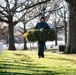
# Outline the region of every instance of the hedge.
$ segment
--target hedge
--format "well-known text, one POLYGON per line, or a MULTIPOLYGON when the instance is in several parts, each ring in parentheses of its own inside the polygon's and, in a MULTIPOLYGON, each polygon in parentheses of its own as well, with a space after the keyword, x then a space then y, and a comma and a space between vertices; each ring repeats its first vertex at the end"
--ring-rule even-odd
POLYGON ((24 38, 25 38, 29 41, 33 42, 36 41, 40 41, 44 42, 48 41, 52 41, 56 39, 55 32, 53 29, 45 29, 45 31, 42 27, 42 29, 35 29, 27 31, 28 32, 24 34, 24 38))

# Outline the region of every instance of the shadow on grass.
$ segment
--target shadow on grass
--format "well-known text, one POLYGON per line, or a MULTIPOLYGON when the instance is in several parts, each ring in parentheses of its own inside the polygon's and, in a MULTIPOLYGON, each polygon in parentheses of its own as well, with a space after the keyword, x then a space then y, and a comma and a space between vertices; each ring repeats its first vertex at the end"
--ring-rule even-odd
POLYGON ((60 58, 52 57, 48 57, 48 59, 50 59, 61 60, 70 61, 72 59, 64 58, 58 57, 60 58))
POLYGON ((37 64, 37 66, 33 64, 28 64, 27 62, 26 66, 24 65, 17 65, 11 64, 11 66, 8 62, 8 64, 4 64, 0 66, 0 75, 54 75, 59 74, 55 72, 50 70, 47 70, 47 67, 42 66, 38 66, 37 64), (9 71, 14 71, 12 70, 17 70, 17 72, 11 72, 9 71), (23 73, 20 71, 25 71, 23 73))
POLYGON ((9 72, 0 72, 0 75, 33 75, 31 74, 23 73, 19 73, 9 72))
POLYGON ((55 75, 60 74, 56 72, 49 69, 50 70, 46 70, 49 68, 44 66, 43 66, 37 62, 35 64, 34 61, 31 59, 32 58, 26 55, 16 53, 13 55, 18 56, 23 56, 26 58, 22 59, 17 59, 17 60, 12 58, 8 59, 3 58, 3 60, 0 60, 0 75, 55 75), (12 63, 11 61, 12 59, 12 63))
MULTIPOLYGON (((56 75, 60 73, 56 73, 52 71, 44 71, 40 72, 41 70, 40 71, 39 69, 39 73, 33 73, 29 74, 27 73, 23 73, 11 72, 0 72, 0 75, 56 75)), ((35 71, 35 70, 34 69, 34 71, 35 71)), ((37 70, 37 72, 38 72, 38 71, 37 70)))

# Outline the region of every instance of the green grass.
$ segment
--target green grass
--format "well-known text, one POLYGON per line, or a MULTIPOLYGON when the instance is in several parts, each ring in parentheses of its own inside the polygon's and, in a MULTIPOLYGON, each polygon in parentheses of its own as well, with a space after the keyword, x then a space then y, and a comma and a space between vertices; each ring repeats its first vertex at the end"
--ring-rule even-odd
POLYGON ((55 53, 51 53, 50 51, 46 51, 45 54, 45 58, 38 58, 37 53, 37 51, 33 50, 35 51, 12 51, 4 50, 0 56, 0 75, 76 75, 76 55, 67 55, 55 53))

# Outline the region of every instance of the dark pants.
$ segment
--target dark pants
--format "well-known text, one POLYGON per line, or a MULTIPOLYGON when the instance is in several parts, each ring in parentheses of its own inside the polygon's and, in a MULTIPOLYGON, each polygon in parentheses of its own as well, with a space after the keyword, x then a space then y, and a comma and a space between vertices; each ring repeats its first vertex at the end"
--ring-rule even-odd
POLYGON ((40 57, 44 57, 44 50, 45 42, 38 42, 38 56, 40 57))

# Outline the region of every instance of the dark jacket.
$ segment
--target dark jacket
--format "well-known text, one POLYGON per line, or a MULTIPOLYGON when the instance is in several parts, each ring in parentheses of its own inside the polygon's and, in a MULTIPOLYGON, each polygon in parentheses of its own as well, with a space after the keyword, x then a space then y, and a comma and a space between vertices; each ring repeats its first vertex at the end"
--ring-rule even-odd
POLYGON ((45 22, 41 22, 37 23, 37 24, 35 28, 36 29, 42 29, 40 28, 46 29, 50 29, 49 25, 45 22))

